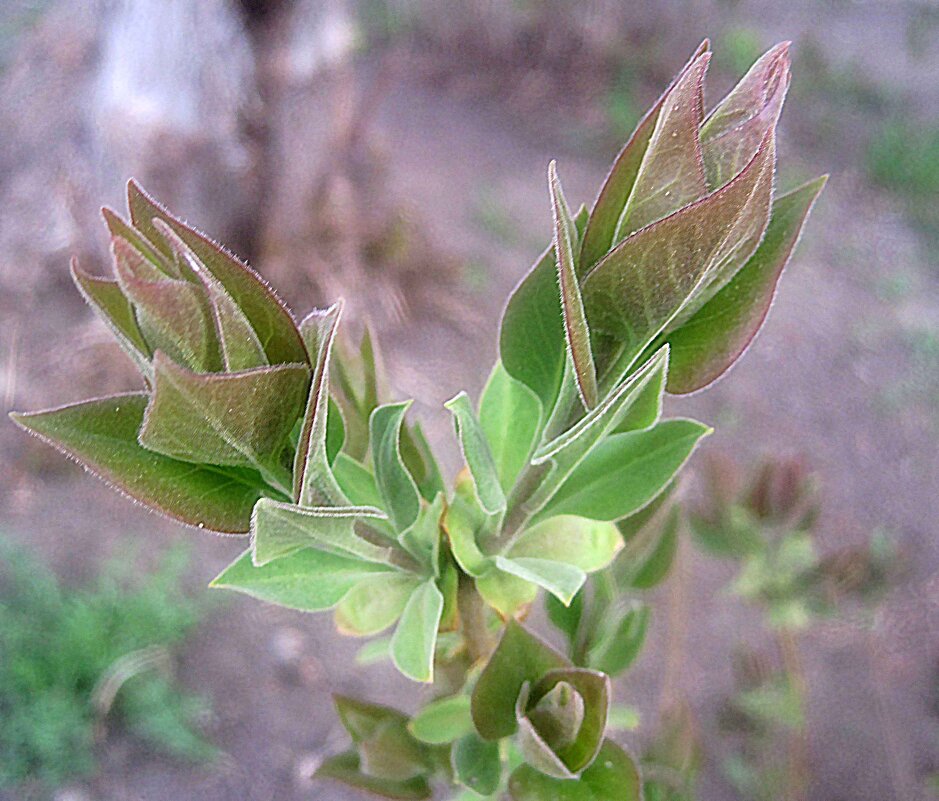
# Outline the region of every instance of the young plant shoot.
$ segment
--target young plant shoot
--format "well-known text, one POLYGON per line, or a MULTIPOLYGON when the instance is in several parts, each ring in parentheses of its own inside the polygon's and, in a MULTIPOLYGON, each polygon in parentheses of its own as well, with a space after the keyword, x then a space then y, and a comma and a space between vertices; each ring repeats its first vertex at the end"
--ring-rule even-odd
POLYGON ((647 114, 615 161, 591 208, 569 206, 555 163, 548 166, 548 193, 553 216, 552 242, 511 295, 502 318, 498 359, 478 403, 462 392, 446 403, 466 466, 448 489, 419 426, 407 420, 409 403, 379 397, 375 344, 367 334, 357 354, 335 345, 343 305, 313 311, 299 324, 270 288, 243 262, 175 217, 131 181, 128 193, 129 221, 106 209, 115 277, 95 277, 72 264, 73 281, 142 373, 142 390, 12 417, 15 421, 147 507, 195 527, 246 537, 245 551, 211 583, 308 613, 331 610, 342 633, 390 636, 369 646, 370 655, 387 654, 404 676, 434 685, 434 699, 413 717, 369 701, 337 697, 338 714, 351 736, 351 750, 327 760, 317 773, 390 798, 481 797, 519 801, 627 801, 640 798, 642 778, 635 760, 607 736, 611 677, 627 669, 643 645, 649 610, 626 596, 660 581, 677 524, 642 526, 665 501, 680 471, 710 427, 687 418, 661 419, 663 393, 684 394, 703 388, 728 370, 756 336, 824 177, 783 195, 774 195, 777 124, 790 79, 788 43, 771 48, 707 115, 702 90, 711 54, 706 40, 647 114), (548 594, 550 616, 570 640, 569 653, 558 653, 522 624, 540 589, 548 594))

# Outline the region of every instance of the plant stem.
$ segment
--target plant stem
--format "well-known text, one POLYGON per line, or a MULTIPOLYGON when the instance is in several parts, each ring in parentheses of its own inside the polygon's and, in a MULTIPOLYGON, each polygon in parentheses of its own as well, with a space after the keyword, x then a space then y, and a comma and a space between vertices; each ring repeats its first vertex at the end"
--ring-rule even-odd
POLYGON ((790 734, 788 748, 788 778, 786 790, 786 801, 806 801, 809 770, 809 757, 805 718, 807 702, 808 690, 803 661, 795 632, 790 627, 783 627, 777 631, 777 641, 781 652, 786 673, 798 700, 802 724, 790 734))
POLYGON ((495 641, 488 627, 487 614, 487 606, 475 586, 473 578, 461 573, 459 581, 457 602, 460 618, 462 633, 471 662, 475 664, 487 660, 495 647, 495 641))

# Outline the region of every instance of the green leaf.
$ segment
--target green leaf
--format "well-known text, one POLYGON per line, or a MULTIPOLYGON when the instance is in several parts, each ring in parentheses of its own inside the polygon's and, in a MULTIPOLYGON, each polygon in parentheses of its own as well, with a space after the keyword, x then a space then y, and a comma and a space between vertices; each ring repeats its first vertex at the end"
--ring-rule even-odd
POLYGON ((612 677, 616 677, 631 666, 641 651, 646 638, 651 612, 650 606, 634 600, 624 607, 606 615, 599 633, 595 638, 587 654, 587 665, 612 677))
MULTIPOLYGON (((159 236, 151 220, 161 218, 189 246, 200 260, 221 283, 247 317, 263 346, 271 364, 307 362, 307 353, 294 321, 286 307, 258 274, 228 251, 170 214, 145 193, 134 181, 128 183, 128 205, 134 227, 159 247, 159 236)), ((164 244, 162 252, 169 257, 169 248, 164 244)))
POLYGON ((659 221, 641 229, 621 242, 586 275, 582 282, 583 299, 588 322, 593 332, 607 334, 622 343, 623 351, 619 364, 630 364, 660 332, 707 287, 717 286, 729 271, 748 258, 758 243, 769 214, 769 197, 776 154, 771 136, 740 174, 721 189, 659 221))
POLYGON ((443 405, 452 412, 464 459, 469 468, 480 504, 488 514, 494 514, 505 509, 506 502, 495 463, 486 438, 466 393, 462 392, 443 405))
POLYGON ((667 381, 670 374, 673 355, 670 348, 668 364, 654 374, 637 393, 613 430, 618 433, 648 429, 657 423, 661 417, 667 381))
POLYGON ((399 535, 398 539, 402 546, 424 566, 428 575, 439 576, 440 563, 441 520, 444 508, 444 496, 440 493, 431 504, 423 504, 416 520, 412 526, 399 535))
POLYGON ((395 665, 402 674, 416 681, 425 682, 433 682, 434 656, 438 629, 443 609, 444 600, 441 593, 432 580, 428 580, 417 587, 409 599, 393 636, 391 646, 392 659, 395 665))
POLYGON ((520 765, 510 777, 509 792, 513 801, 611 801, 642 801, 641 782, 638 769, 631 757, 612 741, 606 739, 593 763, 581 775, 579 779, 567 780, 556 779, 539 772, 528 765, 520 765))
POLYGON ((408 729, 413 736, 422 742, 433 745, 442 745, 450 743, 474 731, 470 709, 470 696, 461 694, 434 700, 422 708, 408 723, 408 729))
POLYGON ((590 338, 577 277, 574 249, 577 239, 577 233, 556 171, 556 161, 551 161, 548 170, 549 191, 551 196, 554 226, 554 243, 567 355, 582 404, 588 410, 596 406, 598 399, 597 378, 590 338))
POLYGON ((480 796, 491 796, 498 790, 502 777, 502 766, 498 742, 486 741, 471 731, 454 743, 451 759, 454 774, 458 782, 480 796))
POLYGON ((365 465, 344 453, 339 452, 332 466, 332 471, 342 491, 354 505, 364 506, 381 507, 382 499, 375 482, 375 478, 365 465))
MULTIPOLYGON (((670 510, 656 538, 652 541, 654 546, 651 552, 636 555, 642 557, 634 560, 628 559, 626 553, 621 561, 621 582, 636 589, 650 589, 663 581, 671 568, 677 551, 680 522, 680 507, 676 506, 670 510)), ((629 544, 625 551, 630 552, 629 544)))
POLYGON ((702 156, 709 187, 714 188, 721 186, 737 174, 756 152, 768 131, 776 127, 790 81, 789 42, 784 42, 774 47, 758 59, 733 90, 715 107, 701 127, 702 156))
POLYGON ((635 131, 618 155, 597 197, 584 232, 579 264, 581 274, 585 274, 617 243, 614 238, 617 226, 627 201, 630 196, 646 151, 663 105, 679 81, 709 48, 709 40, 704 40, 672 83, 639 123, 635 131))
POLYGON ((577 641, 581 622, 583 617, 585 602, 585 590, 583 589, 574 596, 570 605, 565 605, 552 595, 545 595, 545 607, 548 618, 566 637, 571 648, 573 648, 577 641))
POLYGON ((564 604, 568 605, 587 579, 584 571, 572 565, 542 558, 533 558, 529 557, 515 558, 496 556, 494 560, 496 566, 504 572, 538 585, 554 595, 564 604))
POLYGON ((515 621, 509 619, 499 644, 479 677, 473 692, 471 709, 474 723, 479 734, 486 740, 497 740, 512 734, 517 730, 515 710, 516 703, 525 681, 534 684, 550 670, 569 666, 568 660, 515 621))
POLYGON ((280 365, 236 373, 197 374, 172 362, 161 352, 157 352, 153 361, 155 384, 139 436, 140 444, 150 450, 189 462, 249 467, 265 472, 272 470, 292 428, 301 414, 309 376, 307 365, 280 365))
POLYGON ((263 498, 256 504, 252 518, 251 535, 252 554, 255 564, 260 566, 302 548, 313 547, 364 560, 389 564, 391 556, 388 546, 377 545, 354 533, 357 520, 380 519, 385 516, 379 510, 369 507, 304 507, 263 498))
POLYGON ((348 752, 327 759, 317 769, 314 775, 317 778, 330 778, 357 789, 363 790, 387 798, 414 801, 431 798, 432 791, 426 777, 418 776, 402 781, 391 780, 362 774, 359 754, 352 752, 348 752))
POLYGON ((335 621, 338 629, 341 633, 357 636, 370 636, 384 631, 399 619, 410 596, 420 582, 419 577, 406 574, 387 574, 367 578, 355 585, 340 602, 335 611, 335 621))
POLYGON ((549 739, 545 740, 569 771, 576 774, 592 763, 601 747, 610 701, 610 680, 608 676, 593 670, 572 667, 550 670, 533 685, 528 702, 528 714, 541 735, 547 733, 539 724, 534 712, 545 697, 561 683, 565 683, 575 690, 583 701, 583 721, 575 730, 575 738, 566 744, 562 740, 555 744, 549 739))
POLYGON ((663 101, 634 183, 614 235, 614 242, 618 243, 634 232, 701 198, 707 192, 698 131, 703 115, 703 83, 711 55, 709 51, 699 55, 682 73, 663 101))
POLYGON ((406 729, 408 717, 397 709, 334 693, 333 699, 340 721, 356 745, 360 744, 372 738, 387 726, 395 726, 402 730, 405 739, 412 740, 406 729))
POLYGON ((541 422, 542 412, 539 398, 524 384, 511 377, 498 360, 481 395, 479 413, 479 420, 490 449, 502 489, 506 494, 510 491, 521 471, 527 463, 536 442, 541 422))
POLYGON ((444 527, 448 536, 453 556, 463 571, 474 577, 482 576, 491 568, 491 561, 480 549, 476 541, 475 533, 480 523, 479 517, 482 513, 477 506, 466 498, 466 493, 461 491, 462 484, 458 481, 457 489, 447 509, 444 519, 444 527))
POLYGON ((662 492, 690 456, 700 439, 710 433, 710 428, 693 420, 676 419, 664 421, 647 430, 611 435, 583 460, 558 490, 541 515, 576 515, 592 519, 613 521, 635 513, 662 492))
POLYGON ((325 441, 326 456, 329 466, 333 468, 337 457, 345 441, 345 426, 339 405, 330 397, 328 401, 326 434, 325 441))
MULTIPOLYGON (((509 300, 502 319, 500 338, 500 353, 505 369, 511 376, 529 387, 541 401, 545 415, 553 409, 565 363, 565 338, 553 245, 543 254, 515 290, 509 300)), ((584 210, 575 217, 575 226, 579 233, 586 226, 587 214, 584 210)))
POLYGON ((486 603, 495 610, 505 619, 521 617, 537 596, 538 589, 537 585, 495 568, 491 568, 475 580, 477 590, 486 603))
POLYGON ((572 565, 588 573, 602 569, 611 563, 623 545, 622 537, 614 524, 566 515, 550 517, 526 530, 509 549, 507 555, 515 559, 522 557, 547 559, 572 565))
POLYGON ((771 219, 762 242, 746 264, 721 290, 678 329, 669 334, 668 340, 672 348, 667 390, 673 393, 682 394, 700 389, 718 378, 744 353, 761 328, 772 303, 778 281, 797 243, 808 214, 826 182, 826 175, 775 200, 771 219))
POLYGON ((121 290, 133 305, 138 326, 151 352, 162 350, 174 360, 201 373, 221 370, 222 364, 208 297, 202 287, 187 281, 168 278, 161 273, 125 240, 114 238, 112 244, 115 270, 121 290))
POLYGON ((73 259, 70 266, 72 279, 84 298, 113 334, 122 348, 130 357, 147 381, 152 381, 152 369, 149 361, 152 353, 140 330, 131 305, 124 295, 116 281, 98 277, 85 272, 78 266, 77 260, 73 259))
POLYGON ((446 494, 445 484, 441 471, 419 422, 415 422, 412 426, 402 425, 400 445, 402 462, 413 477, 421 495, 426 500, 431 501, 440 493, 446 494))
POLYGON ((249 530, 251 511, 260 494, 260 477, 247 471, 186 463, 146 450, 138 444, 137 436, 148 400, 145 394, 126 394, 81 402, 46 411, 10 415, 14 422, 76 460, 90 471, 148 507, 187 524, 230 533, 245 533, 249 530))
POLYGON ((331 351, 342 312, 341 302, 325 310, 315 310, 301 322, 300 331, 310 355, 313 371, 303 422, 294 459, 293 474, 293 498, 305 506, 330 505, 343 505, 348 502, 331 471, 327 449, 329 395, 329 363, 331 351))
POLYGON ((186 265, 189 273, 203 286, 210 302, 217 337, 225 369, 230 371, 245 370, 269 364, 265 351, 248 319, 222 284, 205 266, 192 250, 161 220, 154 220, 154 224, 176 257, 178 265, 186 265))
POLYGON ((404 532, 416 521, 420 507, 420 496, 414 480, 402 462, 400 451, 400 434, 404 416, 412 402, 408 401, 380 406, 373 411, 370 420, 370 433, 376 481, 390 519, 396 531, 404 532))
POLYGON ((260 567, 253 565, 251 551, 247 550, 212 581, 209 587, 235 590, 267 602, 302 611, 320 611, 332 608, 361 580, 390 571, 386 566, 307 547, 260 567))
POLYGON ((166 276, 173 278, 184 278, 177 264, 170 259, 139 231, 132 227, 111 209, 104 207, 101 212, 110 233, 112 237, 118 237, 125 240, 155 267, 166 276))

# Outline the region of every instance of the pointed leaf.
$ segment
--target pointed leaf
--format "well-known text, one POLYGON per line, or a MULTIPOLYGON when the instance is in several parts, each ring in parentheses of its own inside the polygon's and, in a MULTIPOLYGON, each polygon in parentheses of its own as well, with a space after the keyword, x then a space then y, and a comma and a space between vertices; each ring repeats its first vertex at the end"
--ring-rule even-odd
MULTIPOLYGON (((157 352, 153 361, 155 384, 139 436, 140 444, 150 450, 185 461, 223 465, 251 467, 262 472, 274 467, 290 432, 301 413, 309 377, 307 365, 281 365, 234 373, 195 373, 174 363, 161 352, 157 352)), ((289 475, 285 475, 285 492, 289 490, 289 475)))
POLYGON ((338 453, 333 466, 333 472, 343 492, 353 505, 364 506, 369 506, 380 508, 382 500, 373 475, 363 464, 343 453, 338 453))
POLYGON ((507 555, 515 559, 521 557, 539 557, 573 565, 588 573, 602 569, 611 563, 623 545, 622 537, 614 524, 573 516, 565 515, 551 517, 527 529, 512 545, 507 555))
POLYGON ((260 566, 303 548, 314 547, 372 562, 389 564, 390 552, 388 546, 377 545, 355 534, 355 521, 383 518, 383 513, 371 507, 303 507, 263 498, 256 504, 252 518, 251 535, 252 553, 255 564, 260 566))
POLYGON ((539 587, 532 582, 522 579, 493 567, 475 580, 476 588, 486 604, 498 612, 503 619, 522 618, 537 597, 539 587))
POLYGON ((577 641, 584 610, 585 590, 581 589, 575 596, 570 604, 566 606, 552 595, 545 595, 545 609, 548 617, 552 624, 560 630, 567 638, 570 648, 573 649, 577 641))
POLYGON ((705 51, 695 59, 683 73, 665 98, 615 234, 614 241, 618 243, 631 234, 701 198, 707 191, 698 130, 703 114, 703 84, 711 54, 705 51))
POLYGON ((502 775, 502 766, 498 742, 485 741, 474 732, 469 732, 454 744, 452 754, 452 765, 455 777, 458 782, 480 796, 491 796, 498 790, 502 775))
POLYGON ((443 610, 444 598, 433 581, 429 579, 416 588, 409 599, 392 638, 391 651, 394 664, 402 674, 416 681, 425 682, 433 682, 434 657, 439 624, 443 610))
POLYGON ((141 232, 133 228, 117 214, 105 206, 101 211, 109 231, 112 237, 118 237, 125 240, 155 267, 166 276, 173 278, 179 278, 183 277, 176 264, 153 245, 141 232))
POLYGON ((201 287, 186 281, 163 277, 153 265, 148 262, 124 240, 116 238, 112 242, 115 269, 121 289, 133 305, 140 330, 151 351, 162 350, 174 360, 200 372, 218 371, 222 366, 207 296, 201 287))
POLYGON ((326 759, 317 769, 314 776, 318 778, 330 778, 352 787, 370 792, 383 797, 405 801, 419 801, 432 798, 432 791, 425 776, 417 776, 404 780, 394 780, 372 776, 363 773, 359 755, 353 751, 326 759))
POLYGON ((441 471, 419 422, 412 425, 402 425, 400 447, 402 461, 414 480, 422 497, 427 501, 431 501, 440 493, 446 494, 445 484, 441 471))
POLYGON ((399 536, 399 541, 405 549, 421 563, 426 570, 428 575, 438 576, 440 565, 441 520, 444 508, 444 496, 440 493, 431 504, 423 504, 413 525, 399 536))
POLYGON ((783 42, 770 50, 757 60, 745 76, 711 113, 700 128, 703 158, 709 186, 713 189, 724 184, 740 171, 756 152, 768 131, 776 127, 790 82, 789 42, 783 42))
POLYGON ((303 506, 328 505, 344 505, 347 501, 330 468, 326 442, 328 429, 329 385, 329 359, 342 311, 342 304, 338 303, 325 310, 315 310, 301 323, 300 330, 309 353, 313 370, 303 423, 295 455, 293 471, 293 497, 303 506))
POLYGON ((538 585, 557 597, 564 604, 568 605, 587 579, 585 572, 578 567, 565 563, 542 558, 524 557, 510 558, 496 555, 494 562, 499 569, 509 574, 538 585))
POLYGON ((637 393, 613 430, 616 434, 647 429, 656 424, 661 417, 668 376, 671 371, 672 353, 670 348, 669 353, 668 364, 654 374, 637 393))
POLYGON ((396 531, 404 532, 416 521, 420 507, 420 496, 413 478, 402 462, 400 450, 400 435, 404 416, 411 403, 411 401, 379 406, 373 412, 370 419, 370 437, 377 485, 383 499, 383 504, 396 531))
POLYGON ((73 259, 70 266, 72 279, 85 299, 113 334, 124 351, 128 354, 147 381, 152 381, 152 370, 150 360, 152 353, 139 328, 131 305, 122 292, 118 282, 89 274, 79 268, 77 261, 73 259))
POLYGON ((473 691, 471 708, 475 727, 482 737, 488 740, 497 740, 512 734, 518 729, 515 711, 516 702, 525 682, 535 683, 552 669, 570 666, 567 659, 513 620, 509 620, 500 642, 480 676, 473 691))
MULTIPOLYGON (((128 185, 128 203, 133 225, 153 243, 158 244, 157 232, 152 223, 153 218, 161 219, 171 227, 222 284, 247 317, 263 346, 271 364, 306 362, 307 355, 295 323, 286 307, 258 274, 222 247, 171 215, 151 198, 132 180, 128 185)), ((165 243, 163 253, 169 255, 165 243)))
POLYGON ((320 611, 332 608, 360 581, 374 575, 387 573, 391 570, 386 566, 308 547, 259 567, 253 564, 251 551, 247 550, 212 581, 209 587, 235 590, 267 602, 302 611, 320 611))
POLYGON ((579 265, 579 276, 585 274, 616 245, 614 236, 626 203, 632 192, 634 184, 663 105, 678 83, 709 48, 709 40, 704 40, 671 84, 639 123, 636 129, 615 160, 596 199, 584 232, 579 265))
MULTIPOLYGON (((506 371, 531 389, 540 400, 545 414, 549 413, 557 396, 566 359, 564 330, 553 245, 548 248, 513 292, 503 314, 500 337, 500 354, 506 371)), ((586 224, 587 214, 585 210, 575 216, 575 227, 580 233, 586 224)))
POLYGON ((390 707, 334 693, 333 699, 340 722, 349 734, 353 742, 358 745, 372 738, 388 725, 402 729, 405 739, 411 739, 406 730, 408 718, 403 712, 390 707))
POLYGON ((513 801, 604 801, 642 801, 641 781, 638 769, 630 756, 610 740, 606 740, 593 763, 581 775, 578 779, 570 780, 555 779, 537 771, 529 765, 523 765, 516 769, 510 778, 509 791, 513 801))
POLYGON ((492 454, 503 492, 509 492, 522 469, 527 463, 537 438, 542 414, 540 401, 527 386, 511 377, 502 365, 498 360, 484 389, 480 402, 479 420, 492 454))
POLYGON ((166 457, 142 448, 137 439, 147 401, 145 394, 127 394, 81 402, 46 411, 11 415, 14 422, 73 458, 89 470, 148 507, 187 524, 230 533, 248 532, 252 507, 259 496, 260 477, 247 471, 209 466, 198 466, 166 457))
POLYGON ((590 333, 584 312, 577 274, 574 252, 577 234, 556 170, 556 162, 552 161, 548 167, 549 189, 551 197, 554 223, 554 247, 558 272, 558 279, 567 353, 581 401, 588 411, 596 405, 598 398, 597 379, 590 339, 590 333))
POLYGON ((154 225, 179 261, 201 283, 210 301, 217 336, 225 369, 231 371, 244 370, 269 364, 263 347, 249 320, 222 284, 202 263, 196 255, 163 220, 155 219, 154 225))
POLYGON ((335 620, 338 630, 342 633, 357 636, 369 636, 380 633, 395 623, 401 615, 410 596, 420 581, 419 577, 401 573, 395 573, 367 578, 355 585, 340 602, 335 611, 335 620))
POLYGON ((492 454, 485 436, 466 393, 462 392, 443 405, 453 414, 463 456, 472 476, 477 496, 482 507, 488 514, 494 514, 505 509, 506 502, 492 454))
POLYGON ((434 700, 422 708, 408 723, 408 729, 414 737, 422 742, 433 745, 441 745, 450 743, 474 731, 470 709, 470 696, 461 694, 434 700))
POLYGON ((760 226, 768 217, 775 150, 771 136, 740 174, 721 189, 628 237, 593 268, 582 281, 583 300, 591 331, 610 335, 623 343, 627 362, 633 358, 685 308, 706 282, 710 287, 741 259, 747 258, 759 242, 760 226))
POLYGON ((613 435, 600 444, 571 474, 542 512, 542 516, 570 514, 597 520, 614 521, 635 513, 661 493, 690 456, 700 439, 712 431, 709 427, 692 420, 675 419, 664 421, 647 430, 613 435))
POLYGON ((729 283, 678 329, 670 333, 668 339, 673 351, 667 388, 673 393, 682 394, 700 389, 718 378, 744 353, 761 328, 772 303, 777 283, 798 241, 809 212, 825 184, 827 177, 821 177, 779 198, 774 202, 771 220, 761 245, 729 283))

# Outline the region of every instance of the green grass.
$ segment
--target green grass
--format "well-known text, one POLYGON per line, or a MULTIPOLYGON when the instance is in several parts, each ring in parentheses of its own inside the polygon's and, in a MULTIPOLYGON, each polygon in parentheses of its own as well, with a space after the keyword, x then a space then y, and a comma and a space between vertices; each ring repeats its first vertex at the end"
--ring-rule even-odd
POLYGON ((103 725, 122 726, 162 753, 194 761, 210 759, 217 751, 191 728, 207 710, 205 701, 180 691, 168 673, 170 649, 181 642, 201 618, 204 607, 183 596, 178 583, 187 558, 181 551, 171 552, 157 571, 138 582, 131 581, 129 567, 108 566, 94 584, 78 589, 65 588, 49 571, 20 550, 0 540, 0 788, 15 786, 28 779, 50 788, 95 771, 94 745, 103 725))

